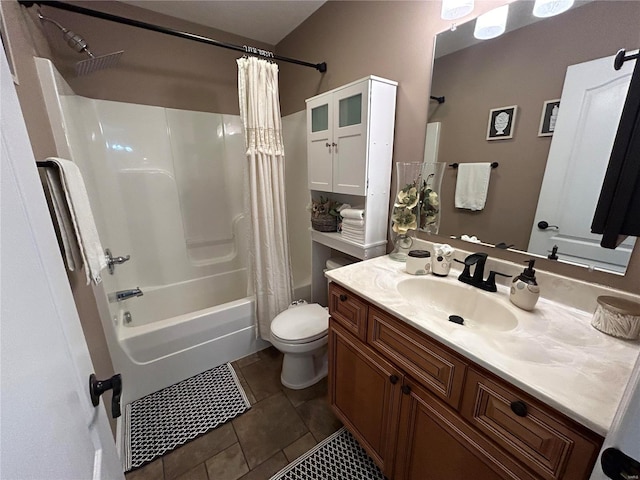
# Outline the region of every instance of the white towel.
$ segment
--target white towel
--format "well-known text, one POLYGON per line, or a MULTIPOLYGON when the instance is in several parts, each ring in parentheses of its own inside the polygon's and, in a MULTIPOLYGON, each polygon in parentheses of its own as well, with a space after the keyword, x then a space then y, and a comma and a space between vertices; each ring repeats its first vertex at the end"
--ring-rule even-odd
POLYGON ((92 281, 97 285, 101 280, 100 272, 107 266, 105 254, 100 241, 84 183, 80 170, 72 161, 51 157, 46 159, 53 162, 59 167, 55 169, 47 168, 46 177, 59 227, 68 268, 72 270, 80 268, 80 257, 85 268, 87 285, 92 281))
POLYGON ((364 244, 364 234, 360 236, 361 235, 356 235, 345 233, 343 230, 342 235, 342 237, 347 240, 360 244, 364 244))
POLYGON ((460 163, 458 167, 455 197, 455 207, 476 211, 484 209, 486 201, 491 169, 491 163, 460 163))
POLYGON ((359 235, 364 235, 365 229, 364 231, 364 226, 360 227, 355 227, 348 225, 344 225, 343 223, 342 230, 342 231, 347 233, 359 235))
POLYGON ((346 219, 351 219, 362 220, 364 217, 365 209, 348 208, 340 211, 341 216, 346 219))
POLYGON ((58 168, 47 168, 45 171, 45 177, 50 196, 54 214, 56 218, 60 235, 60 239, 67 266, 70 271, 80 270, 82 267, 82 258, 80 252, 80 248, 76 238, 73 222, 69 209, 66 202, 66 197, 64 193, 60 176, 60 172, 58 168))
POLYGON ((342 222, 343 226, 358 227, 364 227, 364 220, 358 220, 349 218, 345 218, 342 222))

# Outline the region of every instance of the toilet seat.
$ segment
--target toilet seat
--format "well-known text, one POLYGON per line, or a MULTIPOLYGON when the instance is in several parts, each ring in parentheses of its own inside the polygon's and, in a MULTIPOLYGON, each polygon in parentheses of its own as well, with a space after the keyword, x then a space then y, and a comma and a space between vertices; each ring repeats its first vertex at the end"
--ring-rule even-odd
POLYGON ((309 304, 290 308, 282 312, 275 317, 271 324, 271 335, 282 342, 293 344, 299 344, 308 343, 327 335, 329 314, 327 310, 318 304, 309 304))

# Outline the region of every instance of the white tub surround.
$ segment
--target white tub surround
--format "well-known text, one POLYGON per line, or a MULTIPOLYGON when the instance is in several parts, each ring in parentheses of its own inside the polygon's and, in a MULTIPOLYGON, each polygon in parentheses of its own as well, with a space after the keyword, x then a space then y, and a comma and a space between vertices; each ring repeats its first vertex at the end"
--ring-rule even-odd
POLYGON ((256 338, 255 306, 247 283, 248 219, 243 196, 245 169, 242 129, 239 116, 181 110, 87 98, 75 94, 49 60, 36 58, 36 64, 59 156, 71 159, 82 171, 102 245, 116 256, 131 255, 130 261, 116 266, 113 276, 104 271, 103 282, 93 288, 107 344, 115 371, 122 374, 124 404, 226 362, 246 356, 269 344, 256 338), (119 290, 142 289, 143 296, 118 302, 106 300, 119 290))
MULTIPOLYGON (((613 338, 594 329, 590 324, 597 296, 605 294, 638 299, 633 295, 538 271, 537 276, 543 295, 532 312, 521 310, 509 302, 509 291, 506 284, 499 285, 496 293, 484 292, 456 280, 461 270, 452 270, 448 277, 438 278, 431 276, 428 280, 451 283, 490 297, 517 317, 517 326, 511 330, 495 331, 454 324, 447 319, 448 314, 407 302, 398 291, 398 284, 403 280, 415 277, 406 273, 404 263, 395 262, 385 256, 326 272, 328 278, 423 332, 599 434, 606 435, 640 350, 640 343, 613 338), (560 299, 564 300, 570 305, 559 303, 560 299), (555 301, 548 299, 550 293, 555 301)), ((485 269, 485 275, 491 269, 516 275, 523 269, 521 265, 492 259, 485 269)), ((471 252, 456 251, 455 257, 462 259, 471 252)), ((429 242, 421 242, 416 248, 432 248, 429 242)), ((427 299, 430 293, 425 287, 424 295, 427 299)))

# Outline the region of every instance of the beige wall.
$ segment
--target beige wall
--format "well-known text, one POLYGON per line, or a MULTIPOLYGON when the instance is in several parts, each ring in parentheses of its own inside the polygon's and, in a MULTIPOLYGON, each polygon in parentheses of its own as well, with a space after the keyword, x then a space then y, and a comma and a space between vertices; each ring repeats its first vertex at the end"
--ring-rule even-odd
MULTIPOLYGON (((54 63, 76 94, 94 98, 199 111, 233 114, 239 114, 237 91, 237 68, 235 60, 241 56, 240 52, 216 47, 209 45, 48 7, 42 7, 43 15, 51 17, 67 28, 85 37, 94 56, 124 50, 118 67, 79 77, 74 74, 74 63, 84 58, 66 46, 58 29, 49 23, 44 24, 44 29, 51 45, 54 63)), ((150 11, 111 1, 72 2, 96 10, 170 28, 200 35, 236 45, 250 44, 273 51, 273 46, 150 11)))
MULTIPOLYGON (((482 211, 474 212, 454 208, 455 170, 447 168, 441 193, 442 219, 440 234, 447 235, 473 234, 487 243, 505 242, 523 250, 527 248, 552 137, 537 137, 542 106, 545 100, 560 98, 567 66, 611 55, 622 47, 629 49, 640 44, 640 2, 595 2, 561 15, 516 30, 491 41, 483 42, 435 60, 432 91, 448 99, 443 105, 432 104, 428 121, 442 122, 439 157, 444 162, 500 162, 500 167, 493 171, 486 206, 482 211), (486 141, 487 118, 489 109, 509 105, 519 105, 513 139, 498 141, 486 141)), ((593 192, 594 200, 599 192, 593 192)))
MULTIPOLYGON (((398 162, 422 162, 430 85, 434 35, 451 26, 439 18, 441 2, 431 1, 329 1, 275 47, 278 54, 315 62, 326 61, 329 69, 324 75, 309 69, 282 64, 281 70, 281 98, 283 114, 288 114, 305 108, 304 99, 370 74, 386 77, 399 82, 397 103, 394 160, 398 162)), ((541 268, 588 281, 607 285, 640 294, 640 245, 634 251, 625 277, 601 273, 548 261, 541 261, 541 268)), ((476 1, 475 16, 510 1, 476 1)), ((490 253, 498 257, 523 260, 522 256, 492 249, 490 253)), ((468 248, 468 243, 451 241, 461 248, 468 248)), ((600 24, 593 27, 599 29, 606 27, 600 24)), ((464 23, 465 17, 457 22, 464 23)))

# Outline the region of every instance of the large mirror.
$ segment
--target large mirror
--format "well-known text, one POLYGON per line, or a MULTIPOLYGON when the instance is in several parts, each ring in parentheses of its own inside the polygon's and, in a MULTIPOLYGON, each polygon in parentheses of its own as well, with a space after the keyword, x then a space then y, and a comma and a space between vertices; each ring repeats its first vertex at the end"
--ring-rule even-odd
POLYGON ((446 169, 442 184, 440 237, 474 236, 482 242, 553 258, 554 246, 559 260, 624 275, 633 245, 632 238, 613 251, 599 247, 599 236, 590 234, 590 227, 633 67, 633 61, 628 61, 620 72, 614 72, 612 57, 621 47, 630 51, 640 47, 640 2, 618 1, 577 1, 572 9, 554 17, 543 19, 532 17, 533 1, 520 0, 510 4, 506 33, 494 39, 479 41, 473 37, 475 19, 437 35, 431 97, 444 97, 443 104, 434 99, 430 102, 428 135, 425 156, 449 164, 497 162, 498 166, 491 170, 485 204, 481 211, 455 207, 455 195, 459 171, 452 167, 446 169), (503 111, 507 112, 511 122, 504 133, 495 129, 495 117, 503 111))

